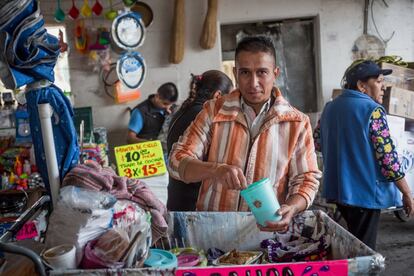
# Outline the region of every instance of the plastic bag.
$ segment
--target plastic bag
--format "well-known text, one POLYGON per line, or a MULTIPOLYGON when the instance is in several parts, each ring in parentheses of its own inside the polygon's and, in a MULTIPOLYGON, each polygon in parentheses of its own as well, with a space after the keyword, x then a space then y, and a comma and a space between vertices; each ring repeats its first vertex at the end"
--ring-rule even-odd
POLYGON ((64 204, 81 209, 107 209, 113 207, 117 200, 114 196, 110 194, 105 192, 93 191, 78 187, 74 186, 64 186, 60 191, 60 197, 59 199, 63 205, 64 204))
POLYGON ((95 239, 112 227, 113 212, 113 208, 105 209, 103 207, 112 206, 117 199, 108 193, 92 191, 72 186, 65 186, 60 191, 60 196, 54 209, 50 217, 46 238, 46 248, 57 246, 64 243, 76 245, 76 251, 77 265, 82 259, 85 245, 88 242, 95 239))
POLYGON ((104 268, 110 268, 117 269, 125 267, 123 262, 109 262, 104 260, 100 258, 94 250, 94 247, 98 241, 99 240, 94 240, 92 241, 87 243, 85 247, 84 253, 80 267, 85 269, 104 268))
POLYGON ((114 229, 121 229, 127 233, 130 241, 133 243, 126 258, 126 267, 142 267, 150 248, 152 240, 150 219, 150 215, 142 209, 134 202, 126 200, 119 200, 114 206, 114 214, 113 225, 114 229), (137 235, 136 241, 133 239, 137 235))

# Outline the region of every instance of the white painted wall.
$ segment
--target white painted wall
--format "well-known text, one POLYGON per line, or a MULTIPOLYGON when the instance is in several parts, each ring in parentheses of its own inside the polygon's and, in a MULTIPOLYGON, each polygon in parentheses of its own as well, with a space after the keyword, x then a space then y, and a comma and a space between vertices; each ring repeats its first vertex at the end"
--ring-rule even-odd
MULTIPOLYGON (((219 24, 223 24, 315 16, 319 22, 316 41, 318 45, 317 61, 319 65, 320 91, 324 102, 328 101, 333 88, 339 87, 340 80, 345 69, 351 62, 353 42, 363 33, 363 0, 219 0, 219 24)), ((184 61, 178 65, 168 64, 173 6, 173 0, 145 0, 153 8, 155 16, 153 24, 148 28, 145 43, 140 49, 149 67, 149 72, 142 88, 143 100, 161 84, 168 81, 176 82, 179 88, 181 100, 187 97, 190 73, 200 73, 206 70, 220 68, 221 50, 219 37, 215 47, 210 50, 202 50, 198 43, 207 6, 207 0, 186 0, 186 46, 184 61)), ((70 55, 71 83, 76 107, 92 106, 95 125, 108 128, 111 147, 124 144, 129 115, 126 111, 127 106, 134 107, 140 100, 126 104, 116 104, 104 93, 98 74, 92 73, 86 57, 79 54, 73 48, 70 55)), ((414 28, 412 19, 414 15, 414 0, 386 0, 390 8, 385 7, 382 1, 376 0, 374 8, 377 25, 382 35, 387 38, 395 31, 394 37, 387 45, 386 54, 396 54, 409 61, 414 60, 414 28)), ((41 7, 49 23, 54 21, 50 18, 56 7, 56 1, 42 0, 41 7)), ((88 24, 98 26, 109 22, 89 19, 88 24)), ((368 27, 368 34, 376 34, 370 16, 368 27)), ((65 11, 69 10, 72 1, 64 0, 62 5, 65 11)), ((67 19, 69 37, 74 24, 67 19)), ((83 1, 76 1, 79 8, 83 1)), ((101 1, 106 7, 108 1, 101 1)), ((324 105, 320 101, 320 109, 324 105)), ((89 1, 91 6, 95 1, 89 1)))

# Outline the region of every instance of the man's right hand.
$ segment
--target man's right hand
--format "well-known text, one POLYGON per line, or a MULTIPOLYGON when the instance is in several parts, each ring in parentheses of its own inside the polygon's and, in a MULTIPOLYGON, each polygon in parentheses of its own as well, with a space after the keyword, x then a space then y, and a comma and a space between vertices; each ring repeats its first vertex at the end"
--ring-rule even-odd
POLYGON ((247 187, 247 182, 242 170, 239 167, 231 165, 224 164, 220 164, 216 167, 215 172, 215 178, 221 183, 228 189, 239 190, 246 189, 247 187))

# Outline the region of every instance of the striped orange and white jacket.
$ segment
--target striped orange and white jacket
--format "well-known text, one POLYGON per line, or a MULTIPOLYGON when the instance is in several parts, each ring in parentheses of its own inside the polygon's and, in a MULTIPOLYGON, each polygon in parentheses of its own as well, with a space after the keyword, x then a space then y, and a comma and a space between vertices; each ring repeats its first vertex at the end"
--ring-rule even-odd
MULTIPOLYGON (((169 173, 173 177, 181 180, 189 160, 194 159, 205 161, 223 163, 240 167, 245 173, 247 183, 252 183, 266 177, 270 179, 280 204, 284 203, 288 197, 294 194, 299 194, 305 198, 309 208, 318 189, 321 173, 317 167, 317 163, 309 118, 304 114, 292 107, 282 96, 280 91, 275 87, 274 91, 275 101, 267 113, 258 135, 254 137, 250 137, 249 129, 244 114, 242 113, 240 99, 241 93, 237 90, 216 100, 206 102, 203 109, 174 146, 169 157, 169 173)), ((202 182, 197 203, 197 211, 248 211, 248 205, 241 197, 239 191, 226 189, 217 179, 207 179, 202 182)))

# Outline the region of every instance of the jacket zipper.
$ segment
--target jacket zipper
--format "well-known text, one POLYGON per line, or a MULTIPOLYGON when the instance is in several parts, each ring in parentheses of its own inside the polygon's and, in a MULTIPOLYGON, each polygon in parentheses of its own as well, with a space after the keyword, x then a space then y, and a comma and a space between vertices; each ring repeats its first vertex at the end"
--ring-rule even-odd
MULTIPOLYGON (((248 166, 250 159, 250 155, 252 147, 256 139, 259 135, 259 134, 255 137, 252 140, 252 137, 250 135, 250 131, 248 128, 247 130, 249 134, 249 144, 247 153, 246 157, 247 156, 245 163, 244 171, 244 175, 246 178, 246 174, 247 172, 248 166)), ((240 206, 242 201, 240 193, 239 194, 239 195, 237 207, 237 211, 241 210, 240 209, 240 206)))
MULTIPOLYGON (((244 172, 245 178, 246 176, 247 170, 250 159, 250 154, 252 147, 256 140, 265 129, 261 127, 259 130, 258 134, 252 139, 252 138, 250 135, 250 130, 246 127, 245 127, 247 130, 249 134, 249 145, 247 153, 247 156, 245 164, 244 172)), ((239 193, 239 197, 237 206, 237 211, 240 210, 240 206, 242 201, 241 199, 241 195, 239 193)), ((264 121, 262 125, 263 126, 271 119, 267 119, 269 120, 264 121)), ((279 120, 278 121, 279 123, 279 120)))

